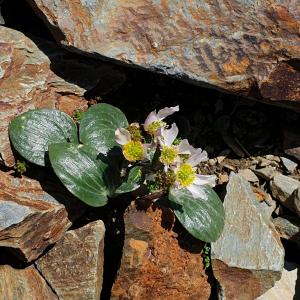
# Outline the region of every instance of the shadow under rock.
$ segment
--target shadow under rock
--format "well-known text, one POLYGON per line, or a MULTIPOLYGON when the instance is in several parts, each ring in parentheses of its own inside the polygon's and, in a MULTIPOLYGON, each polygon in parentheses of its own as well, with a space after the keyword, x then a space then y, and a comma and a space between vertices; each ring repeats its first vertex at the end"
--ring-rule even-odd
POLYGON ((60 181, 54 172, 52 168, 48 167, 40 167, 30 164, 29 170, 26 174, 27 177, 33 179, 37 180, 40 184, 42 189, 51 196, 57 201, 65 206, 68 216, 69 220, 73 223, 84 214, 88 206, 81 201, 71 193, 67 189, 60 181))

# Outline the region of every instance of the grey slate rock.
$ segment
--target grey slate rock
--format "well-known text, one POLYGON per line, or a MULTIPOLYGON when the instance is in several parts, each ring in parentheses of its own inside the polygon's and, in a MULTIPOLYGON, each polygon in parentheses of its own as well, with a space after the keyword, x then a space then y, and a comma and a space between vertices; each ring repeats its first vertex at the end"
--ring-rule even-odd
POLYGON ((276 229, 281 237, 287 240, 293 241, 299 243, 300 241, 300 220, 298 217, 290 216, 282 216, 284 217, 280 217, 273 219, 273 222, 276 228, 276 229))
POLYGON ((254 194, 249 183, 239 175, 232 175, 227 186, 227 194, 224 201, 225 215, 225 225, 223 233, 215 243, 212 243, 212 249, 211 253, 213 272, 220 285, 219 299, 234 300, 252 300, 261 295, 273 286, 275 281, 280 279, 284 261, 284 251, 278 234, 268 215, 261 211, 261 207, 254 194))
POLYGON ((281 157, 281 160, 285 168, 291 173, 293 173, 297 167, 298 166, 297 163, 296 163, 289 159, 284 157, 281 157))
POLYGON ((286 207, 292 211, 300 215, 300 182, 297 180, 281 174, 274 176, 273 180, 271 181, 270 186, 273 197, 280 201, 282 205, 286 207))

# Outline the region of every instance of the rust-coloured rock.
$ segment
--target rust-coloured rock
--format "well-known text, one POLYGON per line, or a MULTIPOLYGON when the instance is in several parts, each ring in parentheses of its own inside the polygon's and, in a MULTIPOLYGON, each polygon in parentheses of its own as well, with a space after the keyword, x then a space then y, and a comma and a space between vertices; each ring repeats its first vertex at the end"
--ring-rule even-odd
POLYGON ((174 228, 174 215, 169 209, 160 207, 153 205, 145 211, 138 211, 133 203, 125 213, 125 241, 121 263, 116 280, 113 287, 111 299, 129 299, 134 300, 147 299, 168 300, 209 299, 210 295, 210 287, 203 269, 203 260, 200 254, 203 244, 198 240, 196 240, 183 230, 178 223, 174 228))
MULTIPOLYGON (((62 237, 65 232, 71 225, 67 211, 64 205, 60 204, 53 196, 44 191, 39 182, 26 178, 16 178, 0 171, 0 246, 9 247, 13 248, 18 255, 23 259, 27 261, 31 261, 37 258, 50 245, 54 243, 62 237)), ((57 194, 65 192, 57 186, 53 187, 57 194)), ((70 202, 74 201, 72 197, 67 200, 70 202)))
POLYGON ((299 94, 300 24, 300 9, 297 1, 280 0, 260 1, 253 0, 245 1, 226 1, 192 0, 182 1, 166 0, 162 1, 146 0, 135 1, 115 0, 107 2, 90 0, 80 1, 54 0, 27 0, 47 24, 57 40, 70 49, 76 48, 87 53, 107 57, 192 81, 207 86, 214 86, 231 92, 235 92, 271 102, 284 101, 286 105, 300 100, 299 94))
POLYGON ((35 262, 36 266, 58 296, 60 300, 99 300, 102 287, 104 238, 105 228, 102 221, 95 221, 81 228, 69 231, 55 245, 48 253, 35 262))
POLYGON ((24 269, 15 269, 8 265, 2 265, 0 268, 0 300, 58 300, 58 298, 52 291, 45 281, 34 267, 28 267, 24 269))
POLYGON ((76 109, 85 109, 87 106, 87 102, 83 97, 85 92, 95 87, 104 78, 109 74, 112 76, 116 73, 112 67, 106 64, 88 58, 75 55, 63 50, 52 44, 38 39, 34 42, 20 32, 4 27, 0 27, 0 134, 0 158, 6 165, 10 166, 14 164, 14 159, 11 150, 7 131, 9 122, 16 116, 21 113, 36 108, 57 108, 71 115, 76 109))

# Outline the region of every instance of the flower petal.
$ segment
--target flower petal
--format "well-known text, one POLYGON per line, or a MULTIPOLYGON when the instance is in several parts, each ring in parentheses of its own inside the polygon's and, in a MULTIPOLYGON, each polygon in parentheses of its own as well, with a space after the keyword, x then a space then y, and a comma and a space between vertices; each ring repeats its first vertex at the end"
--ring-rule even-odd
POLYGON ((151 112, 147 117, 144 123, 144 129, 147 131, 149 125, 154 122, 159 121, 159 119, 157 115, 155 110, 151 112))
POLYGON ((162 142, 163 145, 170 146, 172 145, 178 134, 178 130, 179 132, 177 125, 174 123, 173 123, 170 129, 161 128, 161 135, 163 139, 162 142))
POLYGON ((187 139, 182 140, 179 144, 178 147, 179 154, 190 154, 192 153, 192 149, 194 149, 189 143, 187 139))
POLYGON ((166 107, 160 110, 159 110, 157 115, 160 121, 161 120, 162 120, 168 116, 172 115, 174 113, 179 111, 179 105, 172 107, 166 107))
POLYGON ((123 145, 129 142, 130 140, 131 142, 131 137, 130 133, 127 129, 123 128, 119 128, 115 131, 115 135, 116 141, 118 144, 123 145))
POLYGON ((201 162, 206 161, 208 160, 208 156, 206 151, 202 151, 202 149, 198 148, 196 149, 195 149, 189 158, 188 157, 187 163, 192 164, 190 165, 195 166, 201 162))
POLYGON ((190 191, 194 198, 206 199, 207 197, 206 193, 203 190, 202 186, 196 185, 197 184, 193 184, 187 187, 186 188, 190 191))
POLYGON ((195 179, 193 184, 200 186, 201 185, 208 185, 212 187, 214 187, 216 184, 216 176, 214 175, 202 175, 196 174, 196 179, 195 179))

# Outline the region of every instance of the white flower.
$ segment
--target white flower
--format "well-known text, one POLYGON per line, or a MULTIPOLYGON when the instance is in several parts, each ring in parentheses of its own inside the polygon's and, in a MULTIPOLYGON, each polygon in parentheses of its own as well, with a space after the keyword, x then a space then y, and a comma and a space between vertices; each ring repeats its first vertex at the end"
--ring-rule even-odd
POLYGON ((181 162, 181 163, 185 161, 186 163, 196 165, 203 161, 208 160, 207 152, 199 148, 195 148, 191 145, 189 143, 187 139, 182 140, 178 145, 173 145, 174 142, 178 134, 178 128, 174 122, 171 127, 168 129, 164 127, 160 128, 157 138, 159 143, 161 147, 161 152, 160 161, 166 166, 172 165, 172 164, 181 162), (183 158, 179 155, 189 155, 188 159, 183 160, 183 158))
POLYGON ((164 127, 166 125, 162 120, 176 112, 179 111, 179 106, 174 106, 176 107, 166 107, 158 111, 158 113, 156 113, 156 110, 152 111, 147 117, 144 123, 144 130, 153 135, 155 135, 156 131, 162 127, 164 127))
POLYGON ((130 133, 127 129, 123 128, 118 128, 115 132, 115 137, 118 144, 122 145, 122 151, 124 156, 128 161, 133 162, 144 159, 149 146, 149 144, 144 144, 143 145, 141 141, 132 140, 131 134, 130 133))
POLYGON ((203 197, 203 191, 201 187, 204 185, 208 185, 214 188, 216 180, 216 175, 203 175, 197 174, 195 166, 199 164, 199 163, 208 159, 206 152, 201 150, 200 148, 196 149, 194 148, 193 152, 187 160, 183 163, 178 163, 174 169, 176 177, 175 187, 180 188, 187 188, 192 194, 195 198, 199 198, 203 197))
POLYGON ((130 133, 127 129, 123 128, 118 128, 115 132, 115 134, 116 142, 121 145, 124 145, 132 140, 131 137, 130 133))

